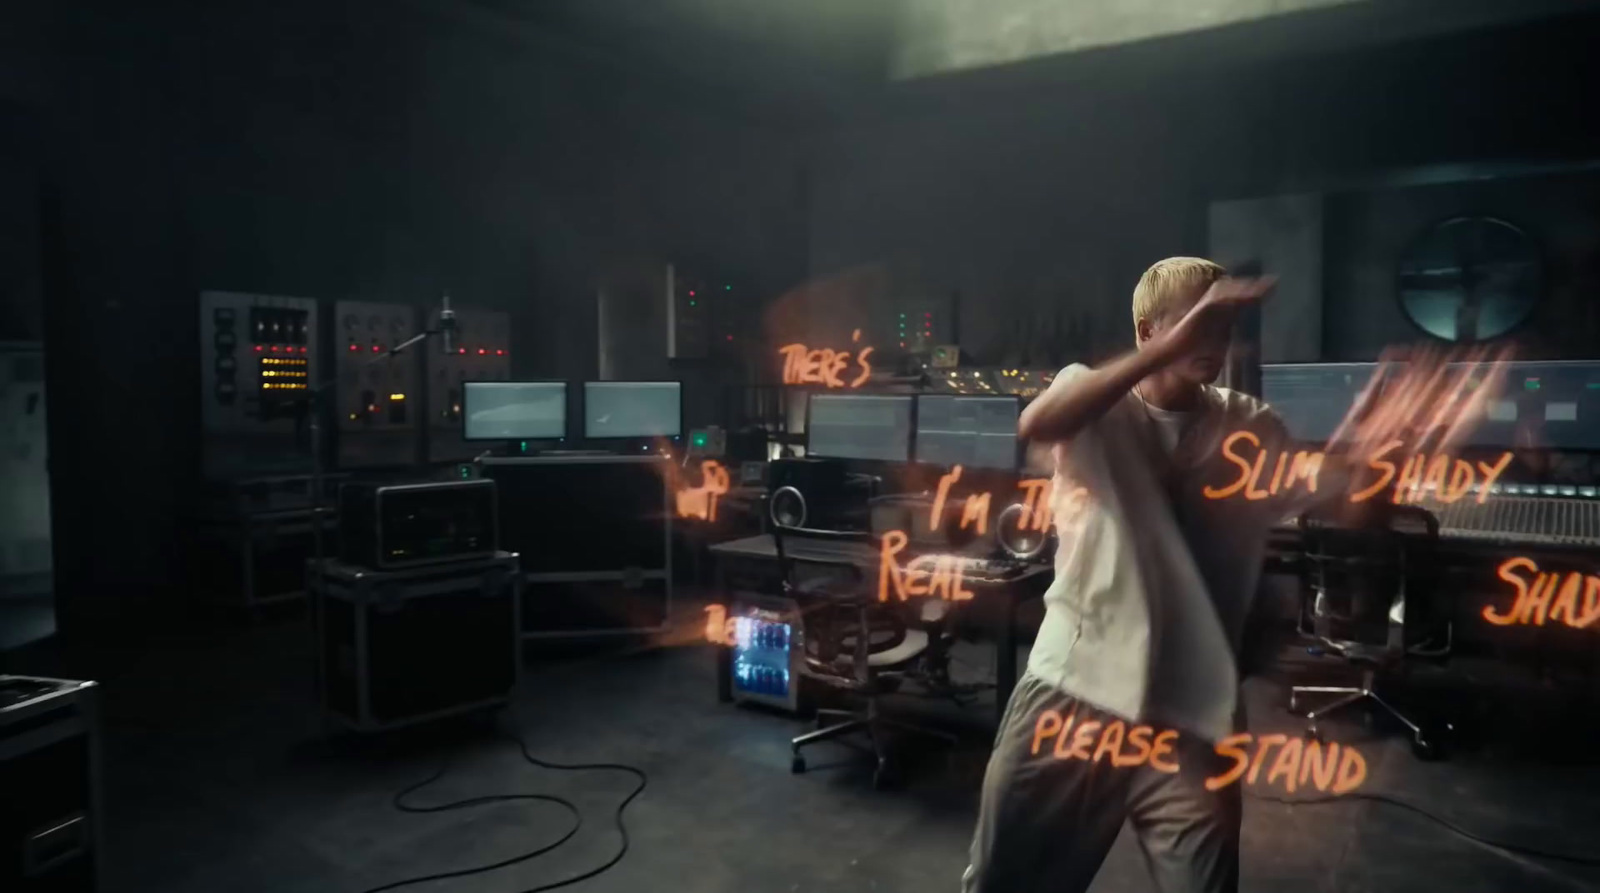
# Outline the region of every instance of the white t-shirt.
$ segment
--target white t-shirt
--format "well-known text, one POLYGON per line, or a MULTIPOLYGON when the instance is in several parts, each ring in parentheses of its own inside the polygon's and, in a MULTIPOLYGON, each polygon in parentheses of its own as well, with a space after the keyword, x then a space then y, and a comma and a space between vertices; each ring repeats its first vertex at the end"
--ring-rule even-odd
MULTIPOLYGON (((1260 575, 1267 535, 1273 523, 1299 510, 1288 494, 1261 500, 1205 498, 1204 486, 1224 486, 1238 477, 1238 466, 1221 457, 1221 441, 1237 429, 1250 429, 1270 454, 1289 445, 1282 423, 1260 400, 1225 388, 1206 387, 1196 412, 1164 414, 1132 393, 1066 443, 1056 444, 1052 506, 1059 540, 1055 579, 1045 596, 1046 615, 1029 660, 1029 672, 1068 693, 1131 721, 1166 724, 1214 741, 1232 733, 1238 681, 1235 658, 1260 575)), ((1088 366, 1072 365, 1058 373, 1063 378, 1089 373, 1088 366)))

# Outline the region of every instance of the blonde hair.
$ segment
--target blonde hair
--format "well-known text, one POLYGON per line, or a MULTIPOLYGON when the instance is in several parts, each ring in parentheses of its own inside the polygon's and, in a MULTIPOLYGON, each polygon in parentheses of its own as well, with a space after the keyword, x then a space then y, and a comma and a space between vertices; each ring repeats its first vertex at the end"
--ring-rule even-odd
POLYGON ((1133 292, 1132 309, 1135 326, 1141 318, 1154 322, 1173 308, 1176 302, 1193 294, 1196 289, 1203 290, 1226 275, 1226 270, 1216 262, 1196 257, 1171 257, 1156 262, 1144 272, 1133 292))

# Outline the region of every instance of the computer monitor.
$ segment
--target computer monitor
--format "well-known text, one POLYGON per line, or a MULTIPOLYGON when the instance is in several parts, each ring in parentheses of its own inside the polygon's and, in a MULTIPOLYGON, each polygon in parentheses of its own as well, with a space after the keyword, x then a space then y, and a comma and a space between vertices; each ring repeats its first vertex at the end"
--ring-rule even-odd
POLYGON ((1353 363, 1266 364, 1261 367, 1262 398, 1282 418, 1292 438, 1307 443, 1325 443, 1343 422, 1377 369, 1377 363, 1353 363))
POLYGON ((637 382, 607 381, 584 382, 584 438, 591 440, 623 439, 680 436, 682 427, 681 383, 673 381, 637 382))
POLYGON ((919 462, 942 465, 1015 471, 1019 463, 1017 431, 1021 402, 1017 396, 919 395, 916 400, 915 458, 919 462))
POLYGON ((1486 401, 1483 412, 1465 439, 1466 445, 1498 449, 1537 448, 1555 450, 1600 451, 1600 361, 1518 361, 1505 364, 1497 392, 1486 401))
POLYGON ((899 462, 909 461, 911 448, 913 401, 911 395, 848 395, 812 394, 807 403, 807 456, 812 457, 899 462))
POLYGON ((566 437, 567 386, 565 382, 534 382, 477 381, 464 383, 462 399, 463 437, 469 441, 511 440, 558 440, 566 437))

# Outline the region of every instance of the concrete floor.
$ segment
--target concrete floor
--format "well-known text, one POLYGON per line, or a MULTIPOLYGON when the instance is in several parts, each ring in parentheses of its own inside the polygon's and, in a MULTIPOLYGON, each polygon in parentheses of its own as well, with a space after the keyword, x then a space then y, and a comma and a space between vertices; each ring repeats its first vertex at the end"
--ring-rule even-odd
MULTIPOLYGON (((500 793, 558 793, 579 805, 584 823, 570 842, 551 853, 491 874, 406 888, 431 891, 517 891, 569 877, 605 862, 620 846, 611 813, 635 782, 619 771, 560 772, 532 767, 481 725, 459 724, 367 741, 326 738, 314 710, 306 625, 291 615, 250 628, 175 635, 158 648, 97 651, 107 701, 108 893, 353 893, 403 878, 497 861, 554 842, 572 825, 568 814, 550 802, 509 802, 456 812, 405 815, 390 804, 395 793, 448 765, 444 778, 412 796, 417 806, 500 793)), ((549 760, 622 762, 649 772, 649 786, 626 813, 631 850, 618 866, 572 890, 770 893, 958 890, 991 729, 988 704, 947 720, 970 731, 953 758, 911 754, 905 790, 879 793, 847 749, 812 751, 810 773, 790 775, 788 738, 807 725, 798 719, 716 703, 710 653, 704 646, 684 645, 629 654, 534 662, 507 723, 519 729, 534 754, 549 760)), ((1448 762, 1419 764, 1401 737, 1354 722, 1332 728, 1328 736, 1359 747, 1371 763, 1365 792, 1389 794, 1423 806, 1480 835, 1592 856, 1600 836, 1600 783, 1593 704, 1489 670, 1461 695, 1460 669, 1417 690, 1430 707, 1456 715, 1466 740, 1448 762)), ((1247 799, 1243 847, 1243 891, 1562 891, 1600 888, 1600 869, 1501 854, 1391 805, 1361 801, 1297 806, 1247 799)), ((1125 833, 1092 887, 1098 893, 1151 889, 1136 847, 1125 833)), ((1293 731, 1279 679, 1249 682, 1252 729, 1293 731)), ((964 664, 983 666, 989 658, 974 645, 964 664)))

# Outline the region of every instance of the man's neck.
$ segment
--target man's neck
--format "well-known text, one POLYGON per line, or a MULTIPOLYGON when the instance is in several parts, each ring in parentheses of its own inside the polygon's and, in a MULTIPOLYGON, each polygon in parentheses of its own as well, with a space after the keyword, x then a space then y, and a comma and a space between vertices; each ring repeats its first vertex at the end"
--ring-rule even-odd
POLYGON ((1147 404, 1155 408, 1172 412, 1188 412, 1197 408, 1200 402, 1201 386, 1172 376, 1158 373, 1141 381, 1139 388, 1139 395, 1147 404))

